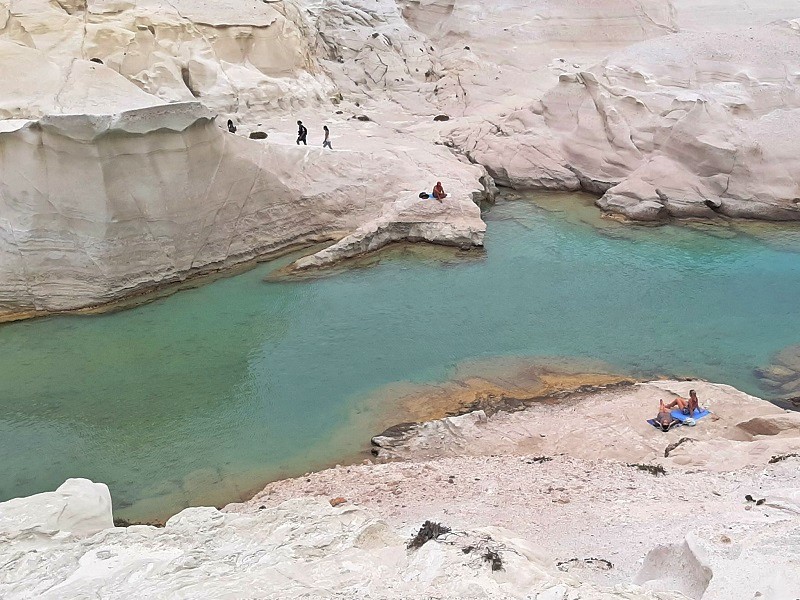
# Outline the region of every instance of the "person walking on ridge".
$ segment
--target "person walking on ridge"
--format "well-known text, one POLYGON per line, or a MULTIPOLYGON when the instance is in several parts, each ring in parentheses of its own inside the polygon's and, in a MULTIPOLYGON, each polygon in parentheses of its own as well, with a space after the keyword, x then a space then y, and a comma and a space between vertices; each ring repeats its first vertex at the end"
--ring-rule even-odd
POLYGON ((332 150, 332 145, 329 138, 330 133, 328 128, 326 124, 324 127, 323 125, 324 135, 323 148, 327 147, 332 150))
POLYGON ((307 145, 306 137, 308 132, 306 127, 302 123, 299 119, 297 122, 298 126, 298 137, 296 142, 298 146, 301 142, 305 145, 307 145))
POLYGON ((231 133, 236 133, 237 128, 231 119, 228 119, 227 124, 228 131, 231 133))

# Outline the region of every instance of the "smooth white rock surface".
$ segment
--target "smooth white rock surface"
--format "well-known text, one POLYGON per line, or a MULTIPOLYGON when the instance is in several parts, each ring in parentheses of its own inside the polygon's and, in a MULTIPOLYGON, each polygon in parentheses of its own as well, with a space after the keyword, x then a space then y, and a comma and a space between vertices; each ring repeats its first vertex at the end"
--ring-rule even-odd
POLYGON ((35 544, 34 540, 47 538, 56 534, 71 534, 75 536, 87 536, 113 526, 111 499, 109 489, 105 484, 92 482, 86 479, 68 479, 56 491, 40 493, 26 498, 19 498, 0 503, 0 539, 4 539, 4 544, 15 545, 10 538, 17 538, 25 544, 35 544))
POLYGON ((279 506, 249 514, 224 513, 212 508, 188 508, 170 519, 162 530, 147 525, 108 529, 82 541, 64 539, 62 543, 19 551, 7 545, 0 546, 0 596, 9 600, 28 598, 53 599, 95 597, 107 599, 188 598, 200 597, 222 599, 260 598, 576 598, 645 600, 656 597, 634 586, 603 590, 554 569, 532 543, 516 538, 512 532, 492 527, 447 535, 414 551, 405 547, 410 535, 399 532, 369 511, 354 506, 331 507, 325 500, 290 500, 279 506), (489 549, 500 552, 504 569, 494 572, 481 555, 489 549), (473 545, 471 553, 462 550, 473 545), (564 592, 553 596, 556 589, 564 592))

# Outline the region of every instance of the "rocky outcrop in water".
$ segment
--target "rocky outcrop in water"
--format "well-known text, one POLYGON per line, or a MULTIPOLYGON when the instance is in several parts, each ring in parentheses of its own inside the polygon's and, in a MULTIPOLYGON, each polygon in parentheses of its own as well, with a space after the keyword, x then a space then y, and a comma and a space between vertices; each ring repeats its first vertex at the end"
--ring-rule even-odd
MULTIPOLYGON (((481 168, 454 162, 445 151, 430 154, 425 165, 403 148, 373 154, 366 150, 330 153, 256 142, 222 132, 213 122, 213 116, 196 102, 153 106, 107 115, 58 115, 8 122, 0 133, 0 172, 4 179, 0 236, 0 314, 51 312, 95 305, 197 273, 229 266, 293 244, 324 241, 361 227, 381 227, 388 235, 372 239, 367 250, 404 238, 480 246, 485 228, 472 197, 484 194, 481 168), (444 203, 421 201, 413 189, 414 181, 432 181, 438 176, 452 180, 451 197, 444 203), (374 183, 373 169, 386 175, 379 186, 374 183), (359 167, 364 159, 370 160, 370 171, 359 167)), ((332 249, 326 255, 334 258, 355 254, 360 248, 332 249)))
POLYGON ((800 402, 800 346, 789 346, 779 352, 774 356, 770 365, 755 370, 755 374, 760 380, 762 385, 778 396, 794 402, 800 402))
POLYGON ((332 82, 320 74, 312 46, 316 42, 297 6, 260 3, 251 8, 234 1, 214 8, 183 2, 75 2, 43 6, 20 0, 3 10, 0 61, 6 73, 18 73, 0 94, 0 233, 0 320, 98 305, 200 273, 240 263, 292 245, 346 238, 324 253, 321 264, 404 239, 470 246, 482 244, 484 227, 476 201, 492 193, 484 169, 458 161, 445 149, 401 145, 380 139, 329 152, 283 143, 252 141, 222 131, 214 121, 215 111, 242 109, 250 118, 295 106, 295 99, 319 105, 332 82), (437 179, 446 179, 450 195, 445 203, 424 203, 418 197, 419 189, 430 189, 437 179))

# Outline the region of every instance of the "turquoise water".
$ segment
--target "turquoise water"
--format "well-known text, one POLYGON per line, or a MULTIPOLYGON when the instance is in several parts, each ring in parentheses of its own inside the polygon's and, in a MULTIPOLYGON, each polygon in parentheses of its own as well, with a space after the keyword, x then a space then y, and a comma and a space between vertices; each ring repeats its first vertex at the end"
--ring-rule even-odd
POLYGON ((692 375, 732 384, 748 392, 764 395, 751 371, 779 349, 800 342, 800 318, 796 305, 800 292, 800 229, 759 226, 628 227, 604 219, 582 198, 551 195, 497 204, 488 214, 487 252, 394 250, 380 255, 369 268, 351 268, 327 277, 303 281, 264 282, 264 278, 289 261, 289 257, 128 311, 98 316, 69 316, 0 326, 0 500, 56 488, 67 477, 82 476, 109 483, 119 515, 137 519, 160 518, 193 503, 224 503, 247 495, 268 479, 302 472, 352 456, 369 441, 372 404, 364 403, 370 392, 394 381, 431 381, 446 378, 460 361, 501 356, 560 356, 603 360, 628 373, 692 375))

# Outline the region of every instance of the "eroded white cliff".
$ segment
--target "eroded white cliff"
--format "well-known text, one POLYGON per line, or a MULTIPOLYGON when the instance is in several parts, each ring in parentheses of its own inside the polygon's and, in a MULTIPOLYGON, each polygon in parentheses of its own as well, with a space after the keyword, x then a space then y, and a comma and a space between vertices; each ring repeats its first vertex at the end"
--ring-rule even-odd
POLYGON ((788 20, 755 27, 739 22, 722 31, 679 31, 681 8, 677 8, 674 32, 618 50, 591 68, 563 67, 558 82, 538 100, 523 108, 511 111, 501 120, 453 127, 450 142, 490 169, 500 183, 522 188, 583 189, 601 195, 598 206, 637 220, 657 220, 671 217, 738 217, 777 220, 800 220, 800 184, 796 153, 800 32, 798 21, 788 20))
POLYGON ((18 120, 0 135, 0 172, 3 176, 0 260, 0 310, 40 312, 63 310, 109 301, 156 284, 179 280, 197 272, 233 265, 291 245, 334 239, 375 222, 389 237, 369 243, 372 249, 394 239, 409 238, 480 246, 485 228, 473 198, 483 195, 482 168, 456 162, 443 150, 434 151, 421 163, 412 148, 387 148, 328 152, 323 150, 254 141, 221 132, 206 109, 195 102, 156 106, 104 116, 54 115, 31 121, 18 120), (451 182, 450 197, 443 203, 418 199, 417 188, 439 176, 451 182))
POLYGON ((747 217, 786 221, 800 216, 794 137, 796 127, 800 0, 770 2, 611 0, 596 3, 507 0, 489 4, 475 0, 327 0, 194 2, 186 0, 73 0, 51 3, 38 0, 7 0, 0 7, 0 68, 11 75, 0 91, 0 311, 7 317, 96 305, 131 293, 252 258, 295 242, 330 239, 339 243, 300 265, 321 265, 398 240, 423 240, 463 245, 482 243, 483 226, 472 202, 492 188, 480 165, 485 165, 500 183, 517 187, 593 191, 601 208, 637 219, 747 217), (297 117, 312 125, 311 143, 319 148, 321 124, 332 125, 336 152, 296 149, 292 133, 297 117), (443 205, 420 203, 415 197, 442 179, 451 196, 443 205), (252 142, 218 131, 231 116, 245 135, 256 130, 269 134, 266 141, 252 142))

